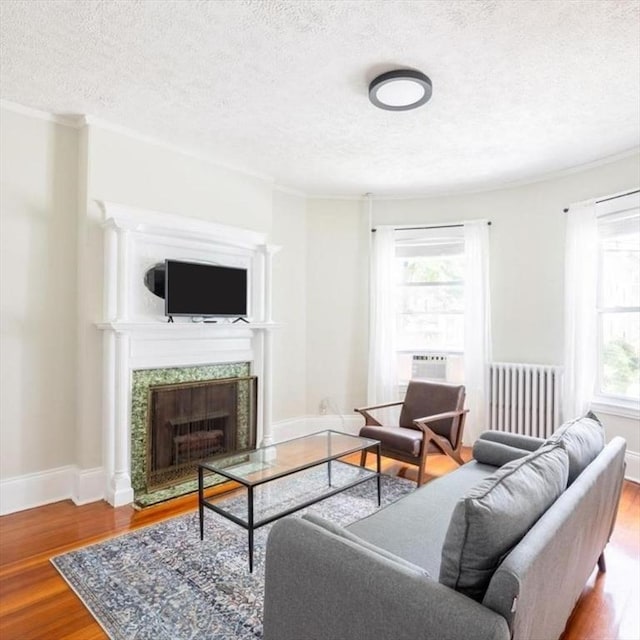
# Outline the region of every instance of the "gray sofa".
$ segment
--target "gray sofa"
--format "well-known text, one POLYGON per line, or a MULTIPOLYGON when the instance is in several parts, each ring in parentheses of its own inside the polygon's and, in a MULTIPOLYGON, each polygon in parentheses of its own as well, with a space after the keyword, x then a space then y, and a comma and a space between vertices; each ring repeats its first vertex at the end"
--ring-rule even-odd
POLYGON ((598 425, 586 417, 563 425, 552 442, 488 431, 474 448, 476 459, 344 529, 313 516, 284 518, 273 526, 267 543, 264 621, 264 640, 463 640, 553 640, 560 636, 585 584, 597 563, 604 570, 603 551, 613 528, 624 474, 625 440, 616 437, 606 446, 598 425), (493 546, 508 539, 513 546, 505 551, 493 546))

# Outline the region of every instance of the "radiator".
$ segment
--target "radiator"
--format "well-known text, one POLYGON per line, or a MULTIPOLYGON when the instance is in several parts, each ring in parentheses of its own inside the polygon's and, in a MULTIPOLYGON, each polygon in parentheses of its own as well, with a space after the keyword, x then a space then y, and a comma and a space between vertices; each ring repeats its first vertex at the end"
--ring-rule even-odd
POLYGON ((546 438, 559 426, 561 401, 561 366, 512 363, 492 363, 489 367, 489 383, 488 422, 490 429, 546 438))

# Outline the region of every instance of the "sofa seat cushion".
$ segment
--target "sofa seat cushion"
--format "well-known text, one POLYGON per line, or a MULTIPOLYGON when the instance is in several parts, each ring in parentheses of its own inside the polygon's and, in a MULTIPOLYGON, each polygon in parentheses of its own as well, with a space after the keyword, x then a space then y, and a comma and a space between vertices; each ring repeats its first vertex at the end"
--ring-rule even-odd
POLYGON ((420 454, 420 449, 422 441, 422 432, 416 429, 412 429, 393 427, 387 427, 365 426, 360 431, 359 436, 374 439, 384 439, 385 447, 405 454, 411 456, 418 457, 420 454))
POLYGON ((482 600, 493 573, 505 557, 566 488, 569 468, 567 452, 560 443, 550 443, 524 457, 508 463, 467 492, 457 503, 454 509, 443 546, 439 578, 440 582, 478 601, 482 600))
POLYGON ((442 548, 452 512, 460 496, 494 472, 495 468, 472 461, 452 472, 430 481, 401 499, 346 527, 347 530, 372 544, 423 568, 436 579, 439 574, 442 548))
POLYGON ((312 512, 309 512, 301 517, 311 523, 326 530, 335 535, 350 541, 366 549, 398 564, 420 575, 431 578, 432 577, 425 568, 419 567, 380 547, 372 544, 362 538, 357 536, 338 524, 328 521, 312 512))
POLYGON ((603 450, 605 443, 604 428, 594 413, 589 412, 586 416, 566 422, 549 438, 547 442, 562 442, 567 451, 569 460, 569 472, 568 485, 572 484, 577 477, 597 456, 603 450))

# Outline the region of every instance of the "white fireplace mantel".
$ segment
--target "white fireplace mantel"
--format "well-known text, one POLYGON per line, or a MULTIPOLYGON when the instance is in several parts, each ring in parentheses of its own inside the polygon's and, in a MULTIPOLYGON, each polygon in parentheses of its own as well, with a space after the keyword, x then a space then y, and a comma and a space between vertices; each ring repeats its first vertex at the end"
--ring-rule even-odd
POLYGON ((271 259, 279 248, 268 244, 263 234, 186 217, 148 211, 102 202, 101 206, 104 213, 104 284, 103 321, 95 324, 103 333, 103 375, 102 408, 104 466, 107 478, 106 496, 109 503, 116 507, 132 502, 130 442, 131 434, 131 372, 137 369, 179 367, 235 362, 250 362, 253 375, 258 376, 257 439, 263 446, 273 442, 271 427, 272 403, 271 379, 272 330, 278 327, 271 319, 271 259), (222 321, 217 323, 193 322, 183 319, 169 324, 164 314, 163 303, 144 287, 144 274, 149 267, 168 258, 206 261, 247 268, 249 275, 249 323, 222 321))

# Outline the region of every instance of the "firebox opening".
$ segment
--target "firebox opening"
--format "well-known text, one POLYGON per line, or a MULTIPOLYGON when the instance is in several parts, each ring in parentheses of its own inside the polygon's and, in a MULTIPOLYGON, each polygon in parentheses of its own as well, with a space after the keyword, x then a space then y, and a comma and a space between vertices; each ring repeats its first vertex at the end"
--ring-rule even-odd
POLYGON ((149 388, 147 484, 148 488, 160 488, 195 478, 198 463, 225 454, 246 451, 255 447, 255 377, 248 377, 153 386, 149 388), (238 439, 239 416, 249 416, 252 427, 250 431, 251 437, 238 439))

